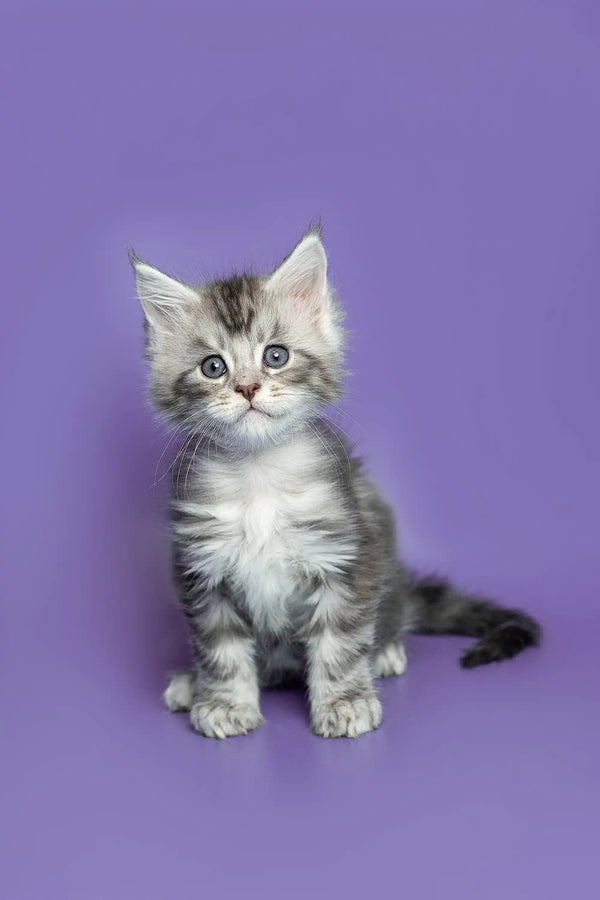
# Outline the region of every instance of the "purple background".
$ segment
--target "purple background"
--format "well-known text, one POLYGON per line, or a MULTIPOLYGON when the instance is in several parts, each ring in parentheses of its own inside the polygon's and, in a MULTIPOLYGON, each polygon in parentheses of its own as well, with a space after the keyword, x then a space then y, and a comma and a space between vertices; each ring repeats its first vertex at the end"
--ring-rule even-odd
POLYGON ((401 896, 510 900, 593 896, 599 824, 599 489, 598 358, 600 255, 600 6, 595 2, 268 3, 15 2, 2 4, 4 190, 1 342, 2 460, 1 840, 0 895, 4 900, 151 900, 198 896, 401 896), (273 692, 264 698, 267 726, 248 738, 218 743, 201 739, 159 705, 166 670, 187 659, 183 627, 171 601, 162 483, 151 489, 166 437, 145 406, 140 313, 124 248, 130 241, 142 255, 190 280, 248 263, 266 270, 290 249, 309 221, 322 214, 333 280, 346 302, 352 341, 348 430, 358 437, 399 514, 407 560, 534 611, 547 627, 545 647, 502 666, 463 673, 456 665, 461 639, 412 639, 408 675, 382 684, 386 717, 381 731, 354 741, 323 741, 310 735, 302 695, 273 692))

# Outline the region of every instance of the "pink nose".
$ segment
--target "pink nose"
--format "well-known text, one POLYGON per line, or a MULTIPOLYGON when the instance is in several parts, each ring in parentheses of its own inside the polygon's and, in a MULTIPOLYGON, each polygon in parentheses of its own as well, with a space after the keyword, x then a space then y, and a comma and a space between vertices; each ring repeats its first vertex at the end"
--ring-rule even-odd
POLYGON ((246 385, 237 385, 235 388, 236 392, 241 392, 247 401, 251 401, 256 393, 259 389, 260 385, 256 383, 252 384, 246 385))

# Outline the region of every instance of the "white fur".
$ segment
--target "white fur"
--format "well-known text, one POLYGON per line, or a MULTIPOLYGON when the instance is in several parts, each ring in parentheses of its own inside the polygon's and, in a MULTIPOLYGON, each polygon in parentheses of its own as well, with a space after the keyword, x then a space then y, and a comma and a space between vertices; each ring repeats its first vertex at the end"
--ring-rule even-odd
POLYGON ((352 700, 339 700, 325 706, 313 708, 311 722, 313 732, 324 737, 355 737, 375 729, 382 723, 382 709, 381 704, 375 694, 352 700))
POLYGON ((280 295, 299 298, 316 304, 320 303, 325 291, 327 279, 327 259, 322 243, 316 233, 309 233, 300 242, 289 256, 270 277, 267 283, 269 288, 280 295))
POLYGON ((164 703, 171 712, 189 711, 193 703, 193 697, 194 679, 192 670, 183 670, 172 675, 168 685, 163 695, 164 703))
POLYGON ((264 720, 257 706, 252 704, 226 705, 228 704, 212 705, 198 703, 193 706, 190 717, 193 727, 199 732, 208 737, 223 739, 227 737, 246 734, 262 725, 264 720))
POLYGON ((137 292, 148 320, 155 329, 169 331, 169 324, 182 306, 199 303, 199 295, 193 288, 167 275, 144 261, 133 258, 132 263, 135 271, 137 292))
POLYGON ((202 479, 202 495, 210 497, 200 502, 180 502, 179 506, 189 519, 177 528, 182 536, 192 537, 206 533, 206 518, 210 518, 212 539, 208 545, 199 542, 191 551, 188 562, 190 571, 202 573, 208 586, 219 584, 225 570, 232 584, 246 600, 248 611, 258 628, 278 633, 292 622, 300 604, 311 613, 310 605, 318 605, 319 614, 326 615, 327 605, 343 602, 342 596, 311 596, 307 589, 310 577, 315 575, 330 576, 338 574, 356 551, 353 536, 336 544, 324 544, 316 533, 303 527, 306 522, 319 518, 329 509, 344 511, 336 495, 336 486, 317 478, 310 472, 319 465, 319 449, 315 438, 307 438, 281 447, 272 447, 237 461, 204 460, 194 478, 202 479))
POLYGON ((373 668, 375 677, 388 677, 396 675, 400 675, 405 672, 407 665, 406 651, 402 643, 388 643, 374 661, 373 668))

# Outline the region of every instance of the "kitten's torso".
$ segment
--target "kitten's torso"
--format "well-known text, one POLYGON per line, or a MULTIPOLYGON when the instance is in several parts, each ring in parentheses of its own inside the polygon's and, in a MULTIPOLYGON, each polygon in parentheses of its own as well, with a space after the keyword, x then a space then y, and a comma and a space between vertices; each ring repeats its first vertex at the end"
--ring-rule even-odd
POLYGON ((310 611, 312 582, 337 575, 349 567, 358 553, 358 535, 355 498, 349 480, 351 463, 344 457, 345 469, 317 432, 309 431, 281 445, 269 447, 240 459, 225 458, 204 452, 192 461, 191 470, 178 482, 174 504, 177 516, 174 536, 185 543, 185 558, 189 570, 200 576, 209 590, 225 582, 231 592, 246 611, 256 629, 277 636, 299 630, 310 611))

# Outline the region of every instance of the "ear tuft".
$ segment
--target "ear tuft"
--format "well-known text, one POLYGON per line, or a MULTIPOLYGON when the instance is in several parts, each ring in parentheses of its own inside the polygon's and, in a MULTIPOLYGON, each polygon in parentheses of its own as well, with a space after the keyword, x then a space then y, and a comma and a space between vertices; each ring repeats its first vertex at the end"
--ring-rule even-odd
POLYGON ((137 256, 132 245, 128 245, 127 249, 128 257, 130 263, 135 272, 136 263, 143 261, 137 256))
POLYGON ((310 235, 316 235, 322 242, 323 236, 323 227, 321 217, 319 216, 311 221, 304 233, 301 240, 302 240, 310 235))

